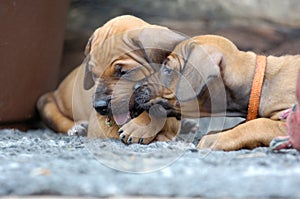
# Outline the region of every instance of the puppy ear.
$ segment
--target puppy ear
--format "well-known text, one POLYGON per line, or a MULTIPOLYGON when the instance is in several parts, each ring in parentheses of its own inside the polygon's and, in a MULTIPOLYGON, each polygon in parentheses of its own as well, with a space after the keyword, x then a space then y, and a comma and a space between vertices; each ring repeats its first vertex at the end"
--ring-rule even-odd
POLYGON ((85 56, 89 55, 90 51, 91 51, 92 43, 93 40, 95 36, 94 37, 94 33, 89 39, 86 45, 84 52, 85 56))
POLYGON ((167 28, 165 28, 158 26, 153 25, 152 27, 142 29, 138 37, 138 39, 133 38, 135 44, 136 43, 139 48, 144 49, 145 56, 147 60, 148 63, 154 63, 161 64, 167 55, 174 49, 177 44, 184 40, 189 38, 181 33, 178 33, 167 28))
POLYGON ((102 28, 98 28, 92 35, 89 39, 86 45, 84 53, 86 57, 84 61, 83 60, 83 64, 85 64, 85 69, 84 80, 83 85, 85 90, 88 90, 93 87, 95 83, 93 79, 93 75, 91 70, 90 61, 90 56, 92 49, 92 45, 94 44, 98 37, 101 32, 102 28))
POLYGON ((212 46, 206 45, 202 45, 192 42, 187 45, 183 46, 185 48, 180 51, 182 55, 177 56, 185 56, 179 59, 183 59, 183 67, 180 75, 179 82, 176 89, 176 96, 179 101, 187 101, 197 97, 201 94, 213 79, 220 77, 220 67, 222 63, 223 58, 223 54, 216 48, 212 46))
POLYGON ((85 90, 89 90, 90 88, 94 86, 94 83, 91 70, 90 69, 89 63, 90 59, 90 54, 92 46, 92 43, 95 36, 95 33, 93 33, 93 34, 89 39, 86 45, 84 53, 86 57, 83 62, 83 63, 85 66, 84 80, 83 85, 85 90))
POLYGON ((85 90, 88 90, 94 86, 95 84, 93 77, 93 76, 90 65, 89 64, 90 59, 90 55, 88 54, 85 59, 83 63, 84 65, 85 63, 85 70, 84 77, 83 86, 85 90))

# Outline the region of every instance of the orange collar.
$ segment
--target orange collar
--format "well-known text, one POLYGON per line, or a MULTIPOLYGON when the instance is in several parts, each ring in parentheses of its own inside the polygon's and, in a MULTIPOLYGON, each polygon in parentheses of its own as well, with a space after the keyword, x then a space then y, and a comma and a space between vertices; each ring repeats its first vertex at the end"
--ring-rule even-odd
POLYGON ((259 108, 260 100, 261 93, 264 76, 267 63, 267 59, 266 56, 261 55, 257 55, 256 60, 256 65, 254 77, 252 82, 252 86, 250 96, 248 108, 248 113, 246 121, 249 121, 257 118, 259 108))

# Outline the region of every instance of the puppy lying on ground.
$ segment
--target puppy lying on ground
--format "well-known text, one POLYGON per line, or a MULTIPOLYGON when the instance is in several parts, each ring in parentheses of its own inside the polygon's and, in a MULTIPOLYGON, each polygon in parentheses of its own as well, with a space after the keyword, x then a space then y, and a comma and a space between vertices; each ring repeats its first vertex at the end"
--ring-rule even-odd
POLYGON ((219 36, 209 35, 195 37, 184 41, 177 45, 175 49, 167 58, 160 71, 150 77, 145 82, 141 82, 136 86, 137 92, 144 96, 146 92, 149 99, 139 103, 146 109, 155 104, 161 105, 170 117, 178 117, 182 116, 189 117, 228 116, 233 117, 237 116, 242 117, 250 116, 250 120, 233 128, 216 134, 210 134, 203 137, 198 144, 198 148, 211 148, 215 150, 236 150, 244 148, 251 149, 260 146, 268 146, 271 140, 275 137, 288 134, 283 121, 279 121, 279 115, 285 110, 293 105, 296 101, 295 94, 296 88, 295 84, 300 66, 300 56, 284 56, 280 57, 268 56, 267 58, 259 56, 252 52, 245 52, 238 50, 234 44, 225 38, 219 36), (261 92, 255 93, 253 85, 257 85, 257 71, 265 67, 265 73, 260 74, 261 92), (254 101, 257 108, 257 119, 250 115, 254 112, 250 105, 251 103, 253 107, 253 99, 249 99, 253 92, 255 97, 254 101))
POLYGON ((59 86, 57 90, 45 94, 38 100, 37 107, 42 118, 47 125, 58 132, 73 134, 75 133, 84 134, 88 127, 88 137, 115 138, 131 143, 135 142, 148 143, 152 141, 155 137, 159 140, 169 139, 177 133, 180 124, 173 118, 168 118, 165 123, 156 125, 162 125, 159 129, 151 128, 155 130, 155 136, 147 137, 146 129, 136 129, 137 127, 146 126, 150 124, 155 126, 155 120, 150 120, 151 116, 132 102, 133 88, 136 82, 155 72, 157 69, 156 63, 159 67, 166 56, 177 44, 186 38, 164 27, 151 25, 142 20, 132 16, 121 16, 111 20, 95 31, 88 42, 85 52, 86 56, 85 61, 65 78, 59 86), (129 130, 132 136, 126 135, 129 130), (119 132, 119 125, 123 127, 119 132))

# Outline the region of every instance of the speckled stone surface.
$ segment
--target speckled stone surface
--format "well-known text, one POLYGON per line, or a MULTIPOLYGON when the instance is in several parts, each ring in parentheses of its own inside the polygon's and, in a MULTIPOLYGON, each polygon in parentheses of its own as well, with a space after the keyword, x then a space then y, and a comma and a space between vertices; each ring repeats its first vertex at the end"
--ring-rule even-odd
POLYGON ((300 153, 295 150, 286 150, 279 152, 273 152, 266 148, 259 148, 252 150, 243 150, 231 152, 227 152, 204 150, 197 150, 194 144, 180 141, 174 141, 166 143, 159 142, 148 145, 126 145, 117 140, 91 140, 81 137, 68 137, 64 135, 54 133, 48 129, 27 131, 26 133, 9 129, 0 131, 0 195, 51 195, 103 197, 126 196, 182 197, 220 197, 225 198, 229 197, 236 198, 278 197, 295 198, 300 197, 300 153))

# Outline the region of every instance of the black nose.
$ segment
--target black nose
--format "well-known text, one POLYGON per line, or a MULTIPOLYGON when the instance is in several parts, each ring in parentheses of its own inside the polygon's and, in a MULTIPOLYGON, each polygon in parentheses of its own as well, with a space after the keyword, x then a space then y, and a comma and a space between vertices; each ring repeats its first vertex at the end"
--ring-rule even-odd
POLYGON ((95 100, 93 105, 95 110, 100 114, 103 115, 108 115, 109 113, 110 107, 109 109, 111 99, 109 98, 105 98, 107 99, 99 99, 95 100))
POLYGON ((151 93, 151 89, 145 86, 141 86, 137 88, 134 93, 135 93, 135 102, 140 105, 144 104, 145 103, 150 101, 152 96, 151 93))

